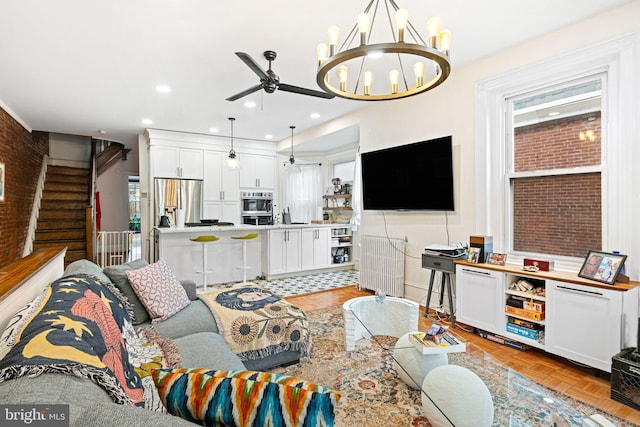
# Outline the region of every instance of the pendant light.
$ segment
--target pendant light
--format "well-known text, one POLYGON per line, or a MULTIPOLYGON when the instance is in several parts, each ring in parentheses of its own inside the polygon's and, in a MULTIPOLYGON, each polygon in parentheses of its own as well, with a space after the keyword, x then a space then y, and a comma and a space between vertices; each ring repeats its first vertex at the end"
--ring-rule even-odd
POLYGON ((291 133, 291 153, 289 157, 289 163, 287 166, 287 171, 294 172, 294 171, 298 172, 301 171, 300 166, 296 164, 295 163, 295 158, 293 150, 293 134, 294 130, 296 127, 292 125, 291 127, 290 125, 291 133))
POLYGON ((231 147, 227 161, 227 164, 228 168, 233 169, 238 169, 240 165, 239 164, 239 159, 238 159, 233 147, 234 147, 233 142, 234 142, 233 133, 233 124, 235 120, 235 118, 231 117, 229 119, 231 126, 231 147))

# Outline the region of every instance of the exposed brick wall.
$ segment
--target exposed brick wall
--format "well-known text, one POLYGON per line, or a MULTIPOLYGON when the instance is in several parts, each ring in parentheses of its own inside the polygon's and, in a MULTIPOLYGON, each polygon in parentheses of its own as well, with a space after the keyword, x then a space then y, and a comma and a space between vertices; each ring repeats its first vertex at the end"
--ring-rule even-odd
POLYGON ((48 134, 41 132, 30 133, 26 130, 0 107, 0 162, 5 164, 4 202, 0 202, 0 268, 22 257, 32 206, 42 162, 43 155, 48 153, 48 134))
MULTIPOLYGON (((514 250, 539 253, 580 257, 584 257, 589 249, 600 249, 602 240, 601 201, 601 173, 586 174, 516 179, 513 185, 514 204, 513 227, 514 250)), ((519 128, 515 133, 515 171, 528 171, 596 165, 601 163, 600 124, 600 112, 586 114, 567 119, 556 120, 519 128), (579 131, 595 130, 595 141, 579 140, 579 131)))
POLYGON ((518 128, 514 131, 514 155, 515 163, 514 168, 515 172, 599 165, 601 161, 601 145, 600 141, 601 127, 600 112, 595 112, 564 119, 554 120, 518 128), (579 139, 579 132, 593 129, 596 136, 594 141, 579 139))

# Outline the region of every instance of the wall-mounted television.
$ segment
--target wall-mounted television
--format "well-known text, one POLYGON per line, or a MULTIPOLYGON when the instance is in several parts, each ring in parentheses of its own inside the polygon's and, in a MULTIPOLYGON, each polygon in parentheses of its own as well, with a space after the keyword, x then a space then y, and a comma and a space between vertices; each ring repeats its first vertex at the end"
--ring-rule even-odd
POLYGON ((454 211, 454 205, 452 142, 452 136, 443 137, 361 154, 363 205, 364 210, 417 210, 454 211))

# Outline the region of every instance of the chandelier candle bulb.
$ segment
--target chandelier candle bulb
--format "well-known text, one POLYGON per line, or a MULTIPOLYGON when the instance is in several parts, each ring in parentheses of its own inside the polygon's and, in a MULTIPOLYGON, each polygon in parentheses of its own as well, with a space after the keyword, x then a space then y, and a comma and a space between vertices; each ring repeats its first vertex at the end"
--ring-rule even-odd
POLYGON ((421 62, 416 62, 414 66, 414 71, 416 78, 416 84, 418 87, 423 85, 424 69, 424 64, 421 62))
POLYGON ((344 92, 346 91, 347 82, 348 76, 348 68, 345 66, 341 66, 338 70, 338 77, 340 85, 340 90, 344 92))
POLYGON ((405 9, 398 9, 396 12, 396 23, 398 34, 398 43, 404 43, 405 39, 404 35, 408 20, 408 11, 405 9))
POLYGON ((399 72, 396 70, 391 70, 389 74, 389 77, 391 85, 391 92, 395 94, 398 90, 398 84, 399 72))
POLYGON ((329 44, 329 56, 333 56, 335 53, 337 46, 339 38, 339 34, 340 32, 338 27, 336 26, 330 26, 328 30, 329 44))
POLYGON ((451 32, 448 30, 443 30, 440 34, 440 49, 444 55, 449 56, 451 40, 451 32))
POLYGON ((318 66, 322 65, 323 62, 327 59, 328 49, 326 44, 322 43, 321 43, 317 45, 317 52, 318 66))
POLYGON ((367 13, 363 13, 358 16, 357 20, 357 24, 360 35, 360 45, 367 45, 367 33, 368 35, 370 25, 369 16, 367 13))
POLYGON ((370 92, 372 80, 372 73, 370 72, 365 72, 363 76, 364 90, 364 94, 366 95, 370 95, 370 92))
POLYGON ((440 25, 441 25, 439 17, 432 17, 427 20, 427 24, 429 44, 433 49, 438 49, 438 39, 440 32, 440 25))

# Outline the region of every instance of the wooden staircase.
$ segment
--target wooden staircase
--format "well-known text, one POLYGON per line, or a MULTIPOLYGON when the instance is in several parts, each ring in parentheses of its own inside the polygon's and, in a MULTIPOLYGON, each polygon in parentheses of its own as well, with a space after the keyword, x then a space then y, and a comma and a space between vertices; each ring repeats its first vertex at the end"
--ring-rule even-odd
POLYGON ((87 258, 87 247, 85 210, 88 204, 88 191, 90 179, 89 169, 85 169, 50 165, 47 170, 46 177, 33 246, 34 250, 41 248, 60 246, 66 246, 65 267, 70 263, 76 260, 87 258))

